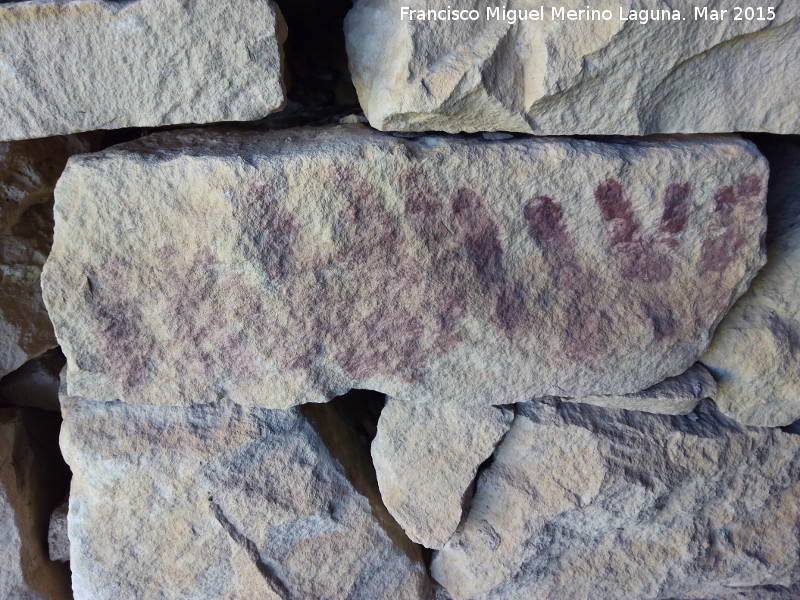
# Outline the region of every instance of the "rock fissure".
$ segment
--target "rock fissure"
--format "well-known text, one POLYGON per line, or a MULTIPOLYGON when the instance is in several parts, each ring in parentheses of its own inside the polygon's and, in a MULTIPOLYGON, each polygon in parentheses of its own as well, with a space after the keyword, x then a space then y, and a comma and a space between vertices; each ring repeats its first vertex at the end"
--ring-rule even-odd
POLYGON ((242 533, 236 529, 235 525, 225 517, 221 507, 213 501, 213 498, 209 498, 209 506, 214 517, 225 531, 235 543, 245 550, 250 559, 269 584, 273 590, 282 599, 287 600, 291 600, 295 597, 289 594, 289 590, 274 566, 262 558, 257 544, 242 533))

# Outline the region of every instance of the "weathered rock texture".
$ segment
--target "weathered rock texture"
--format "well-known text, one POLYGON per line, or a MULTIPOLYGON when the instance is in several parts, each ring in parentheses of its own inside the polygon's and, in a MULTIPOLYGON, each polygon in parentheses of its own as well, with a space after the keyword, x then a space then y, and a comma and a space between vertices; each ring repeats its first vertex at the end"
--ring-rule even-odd
POLYGON ((29 359, 42 353, 56 345, 55 336, 41 297, 40 278, 41 270, 50 248, 53 233, 52 210, 52 194, 54 186, 70 155, 90 150, 96 142, 92 137, 65 136, 40 140, 0 143, 0 377, 18 368, 29 359))
POLYGON ((767 243, 768 262, 755 279, 751 288, 730 311, 719 327, 708 350, 701 359, 711 370, 719 381, 719 392, 715 400, 723 411, 742 423, 767 426, 789 425, 800 418, 800 145, 796 142, 782 142, 770 148, 771 171, 768 209, 770 224, 767 243))
POLYGON ((640 392, 618 396, 595 396, 580 398, 561 398, 566 401, 583 403, 610 408, 641 411, 658 414, 684 415, 692 412, 700 401, 706 398, 714 398, 717 392, 717 385, 713 377, 703 365, 697 363, 688 369, 685 373, 668 379, 640 392))
POLYGON ((55 335, 43 303, 39 279, 53 236, 52 200, 54 186, 70 155, 90 150, 95 142, 91 137, 66 136, 32 141, 0 143, 0 377, 9 373, 31 358, 40 354, 56 345, 55 335))
POLYGON ((685 371, 706 347, 711 331, 763 262, 766 163, 750 143, 734 138, 602 143, 587 141, 525 139, 493 142, 451 138, 398 139, 357 125, 261 133, 225 134, 204 131, 163 134, 71 161, 57 187, 55 242, 42 279, 45 301, 67 360, 69 393, 97 399, 152 404, 209 402, 219 397, 277 408, 322 401, 353 388, 373 389, 403 400, 500 405, 547 395, 570 396, 631 393, 685 371))
POLYGON ((33 205, 50 201, 57 180, 71 155, 89 151, 98 143, 94 136, 59 136, 45 139, 0 143, 0 233, 5 233, 20 221, 20 217, 33 205))
POLYGON ((460 524, 465 495, 474 479, 479 466, 491 455, 497 443, 508 429, 513 418, 513 409, 492 406, 468 408, 446 405, 416 404, 390 399, 381 413, 377 432, 371 452, 383 501, 411 540, 430 548, 441 548, 460 524))
POLYGON ((43 302, 40 284, 41 273, 52 242, 53 230, 52 203, 41 205, 35 205, 26 212, 19 223, 0 237, 0 376, 10 373, 30 359, 47 351, 57 345, 55 334, 43 302))
POLYGON ((56 561, 65 562, 69 561, 68 517, 68 500, 66 500, 54 510, 50 518, 48 530, 48 554, 51 561, 56 561))
POLYGON ((470 514, 462 528, 434 558, 431 574, 458 600, 563 598, 648 599, 729 597, 745 588, 772 585, 789 585, 800 580, 800 506, 800 437, 774 429, 746 429, 724 418, 708 403, 688 417, 669 417, 565 403, 557 406, 530 403, 518 405, 514 423, 495 453, 493 464, 480 477, 470 514))
POLYGON ((639 135, 662 132, 724 132, 739 131, 800 132, 800 105, 797 101, 800 72, 787 66, 800 52, 800 5, 793 1, 774 2, 775 20, 734 20, 732 0, 704 3, 709 8, 730 9, 723 21, 695 20, 691 5, 657 0, 623 3, 608 1, 591 3, 591 8, 612 10, 614 19, 574 22, 551 19, 551 8, 586 9, 586 2, 520 0, 508 8, 527 10, 545 6, 546 20, 510 24, 505 20, 486 19, 486 6, 503 6, 484 0, 466 0, 456 4, 446 0, 358 0, 344 23, 350 66, 362 106, 372 125, 380 130, 511 131, 553 135, 598 134, 639 135), (417 9, 446 9, 451 6, 460 10, 478 9, 482 17, 476 21, 401 21, 401 5, 417 9), (686 20, 642 25, 619 20, 619 8, 663 9, 680 7, 686 20))
POLYGON ((54 472, 52 467, 58 430, 58 416, 44 413, 17 409, 0 409, 0 597, 10 599, 67 600, 70 596, 69 571, 62 565, 50 562, 47 552, 47 533, 49 516, 66 482, 63 473, 54 472))
POLYGON ((62 397, 65 419, 62 431, 62 450, 73 471, 68 521, 75 600, 99 600, 107 598, 326 598, 425 598, 428 582, 418 548, 385 526, 382 511, 355 487, 316 431, 297 410, 279 411, 222 404, 190 407, 133 407, 120 402, 104 403, 62 397))
POLYGON ((287 32, 277 6, 268 0, 237 0, 223 3, 212 0, 136 0, 128 3, 97 0, 48 1, 0 3, 0 95, 4 113, 0 125, 0 140, 32 138, 64 133, 128 127, 259 119, 284 105, 281 47, 287 32))

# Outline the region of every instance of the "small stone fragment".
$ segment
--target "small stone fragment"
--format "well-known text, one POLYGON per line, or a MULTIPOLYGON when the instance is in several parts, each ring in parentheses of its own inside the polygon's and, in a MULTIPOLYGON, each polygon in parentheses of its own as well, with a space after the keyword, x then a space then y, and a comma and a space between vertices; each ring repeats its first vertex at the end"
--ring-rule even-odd
POLYGON ((432 574, 456 600, 619 599, 651 600, 729 598, 736 591, 763 591, 764 586, 791 586, 800 582, 800 505, 800 437, 775 429, 745 428, 722 416, 707 400, 690 416, 665 416, 567 403, 519 403, 515 420, 495 453, 492 465, 480 476, 470 512, 461 529, 433 559, 432 574))
POLYGON ((122 2, 98 0, 41 0, 37 2, 0 3, 0 91, 0 105, 5 110, 0 125, 0 140, 28 139, 66 133, 130 127, 151 127, 176 124, 256 120, 284 106, 285 98, 282 76, 282 45, 286 36, 285 25, 276 4, 268 0, 234 0, 224 3, 211 0, 137 0, 122 2))
POLYGON ((724 2, 697 8, 689 4, 651 0, 632 2, 565 3, 561 0, 521 0, 507 6, 479 0, 406 0, 357 0, 344 22, 350 68, 362 108, 374 128, 390 131, 501 131, 556 135, 598 134, 625 135, 751 131, 800 134, 800 105, 797 101, 800 70, 787 67, 800 53, 800 2, 781 2, 737 14, 734 3, 724 2), (461 20, 438 20, 435 15, 462 15, 461 20), (724 19, 709 18, 723 8, 724 19), (476 18, 462 18, 474 10, 476 18))
POLYGON ((381 598, 415 600, 426 596, 429 583, 419 549, 406 541, 399 546, 383 524, 380 511, 346 476, 347 466, 339 463, 307 419, 296 409, 284 411, 241 407, 225 403, 187 407, 135 407, 119 402, 105 403, 62 396, 65 419, 62 435, 62 450, 73 471, 69 510, 69 538, 75 600, 161 597, 174 599, 261 598, 381 598))
POLYGON ((70 560, 68 532, 68 500, 66 500, 56 508, 51 515, 48 532, 48 550, 50 561, 68 562, 70 560))
POLYGON ((404 401, 484 405, 510 404, 535 397, 630 394, 686 371, 706 347, 714 327, 762 265, 767 164, 753 145, 734 136, 615 142, 530 138, 493 141, 440 136, 400 139, 356 125, 260 132, 187 131, 163 133, 71 161, 57 188, 56 239, 43 276, 44 297, 67 361, 70 394, 137 404, 208 403, 224 397, 240 404, 283 408, 305 402, 324 402, 353 388, 376 390, 404 401))
POLYGON ((725 317, 715 333, 711 345, 701 359, 714 375, 719 383, 719 391, 715 399, 721 410, 741 423, 763 426, 784 426, 800 419, 800 144, 795 141, 779 141, 763 145, 771 163, 768 203, 769 225, 767 241, 768 262, 754 280, 750 288, 725 317))
POLYGON ((441 548, 454 532, 460 522, 466 494, 480 465, 492 454, 495 446, 508 429, 513 418, 513 410, 505 407, 466 407, 447 405, 413 404, 390 398, 381 414, 371 452, 383 501, 390 512, 395 517, 411 540, 428 548, 441 548))
POLYGON ((53 509, 68 483, 68 474, 54 467, 54 461, 58 461, 57 441, 59 420, 57 415, 34 410, 1 408, 0 413, 0 598, 32 600, 71 600, 69 572, 64 565, 51 562, 47 555, 48 520, 53 509))
POLYGON ((594 396, 582 398, 561 398, 565 401, 585 403, 603 407, 630 410, 637 410, 656 414, 683 415, 692 412, 701 400, 708 398, 714 398, 717 391, 717 385, 713 377, 703 365, 696 363, 681 375, 667 379, 647 389, 640 392, 618 396, 594 396))

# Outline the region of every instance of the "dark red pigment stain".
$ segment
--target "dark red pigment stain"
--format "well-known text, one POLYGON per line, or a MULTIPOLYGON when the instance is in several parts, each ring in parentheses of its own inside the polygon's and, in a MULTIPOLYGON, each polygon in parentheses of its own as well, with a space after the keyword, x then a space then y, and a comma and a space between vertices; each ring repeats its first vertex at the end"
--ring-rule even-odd
POLYGON ((748 212, 753 212, 754 205, 760 201, 764 184, 759 176, 752 174, 741 174, 735 185, 723 186, 717 191, 715 199, 715 222, 712 227, 711 234, 704 242, 701 255, 700 268, 701 273, 724 273, 735 259, 738 252, 748 241, 747 230, 737 225, 739 221, 735 214, 738 209, 742 209, 748 212))
POLYGON ((338 166, 330 172, 332 206, 342 206, 333 224, 336 243, 333 255, 325 262, 312 267, 321 286, 317 288, 325 297, 324 306, 311 307, 312 339, 323 339, 322 347, 336 348, 335 360, 351 378, 362 379, 375 375, 395 375, 409 382, 419 379, 426 361, 449 350, 461 339, 457 327, 464 313, 462 301, 463 291, 454 281, 454 262, 448 254, 446 239, 436 240, 447 235, 441 201, 434 195, 424 175, 418 172, 405 174, 401 180, 406 198, 405 213, 411 217, 417 231, 425 231, 423 241, 432 246, 442 242, 442 247, 432 267, 441 271, 432 274, 419 264, 417 252, 400 232, 400 222, 406 216, 391 213, 371 185, 346 166, 338 166))
POLYGON ((453 216, 462 236, 461 241, 466 251, 467 256, 484 288, 487 295, 495 297, 495 316, 499 324, 507 333, 512 334, 522 322, 526 308, 522 286, 508 281, 503 264, 503 251, 500 239, 500 231, 483 199, 471 189, 463 187, 457 190, 451 200, 451 208, 453 216))
MULTIPOLYGON (((143 290, 152 306, 160 308, 160 312, 152 309, 149 317, 158 323, 157 329, 166 332, 171 359, 192 376, 211 382, 229 380, 243 381, 254 376, 255 372, 251 354, 246 349, 247 314, 262 310, 257 302, 258 293, 221 265, 209 248, 199 246, 188 261, 170 244, 155 251, 162 277, 171 284, 164 288, 154 283, 152 288, 143 290), (224 320, 231 297, 242 312, 230 322, 224 320)), ((121 393, 126 389, 137 387, 158 374, 148 369, 153 349, 159 347, 164 341, 157 342, 153 333, 154 324, 146 322, 145 317, 135 301, 125 297, 125 290, 129 289, 127 277, 130 267, 121 262, 105 265, 102 274, 91 277, 91 285, 87 291, 92 297, 93 316, 101 333, 105 352, 96 359, 103 367, 103 372, 114 374, 121 393)))
POLYGON ((606 350, 604 339, 604 319, 597 307, 601 305, 591 277, 580 268, 573 241, 564 222, 563 209, 550 196, 539 196, 526 203, 523 212, 529 236, 541 250, 552 287, 548 292, 554 299, 547 304, 566 307, 564 318, 566 322, 563 344, 568 355, 580 357, 585 360, 594 360, 606 350))
MULTIPOLYGON (((147 365, 148 350, 153 344, 153 340, 146 337, 142 329, 142 313, 136 305, 120 296, 121 289, 106 285, 107 276, 101 277, 89 270, 84 294, 101 339, 101 354, 94 358, 121 390, 135 387, 146 381, 148 372, 147 365)), ((124 267, 123 265, 106 265, 104 271, 115 273, 117 266, 124 267)))
POLYGON ((563 221, 563 210, 553 199, 547 196, 541 196, 529 201, 524 208, 524 217, 528 227, 528 232, 533 241, 542 248, 558 251, 570 245, 571 241, 563 221))
POLYGON ((660 235, 650 239, 645 239, 641 230, 641 225, 634 213, 631 202, 619 182, 612 178, 601 184, 595 190, 594 195, 603 219, 607 224, 609 244, 618 262, 621 276, 625 279, 649 283, 665 283, 671 278, 673 265, 670 251, 677 246, 676 236, 685 230, 690 189, 688 183, 673 183, 667 188, 663 201, 663 213, 659 229, 660 235))
MULTIPOLYGON (((665 194, 663 203, 664 207, 659 229, 666 234, 676 235, 681 233, 685 228, 687 223, 688 209, 688 202, 690 194, 690 187, 688 183, 673 183, 668 186, 665 194)), ((675 246, 677 242, 674 238, 670 238, 669 244, 675 246)))
MULTIPOLYGON (((594 266, 581 261, 580 240, 573 239, 561 204, 548 195, 537 196, 526 203, 521 214, 529 236, 542 255, 527 278, 541 276, 547 284, 529 298, 531 279, 516 279, 507 270, 502 231, 482 196, 464 185, 447 194, 438 194, 421 167, 410 168, 399 177, 404 204, 391 210, 373 186, 347 165, 338 165, 328 172, 330 207, 337 207, 328 224, 334 243, 324 247, 302 238, 302 228, 274 190, 259 184, 233 203, 242 227, 242 250, 262 267, 273 297, 265 304, 263 282, 251 282, 206 246, 189 253, 166 245, 157 256, 161 273, 154 280, 171 282, 171 286, 143 290, 162 314, 150 314, 175 341, 168 349, 188 372, 207 381, 245 381, 258 375, 250 340, 281 340, 263 351, 284 369, 313 369, 316 361, 335 361, 349 377, 357 380, 382 375, 417 381, 430 360, 446 353, 460 342, 464 316, 483 310, 510 337, 531 335, 550 316, 561 330, 548 334, 561 336, 563 350, 571 359, 599 365, 609 353, 608 342, 619 338, 619 326, 600 307, 607 306, 609 290, 599 289, 594 266), (401 233, 409 225, 417 237, 401 233)), ((608 242, 622 281, 656 284, 668 282, 672 273, 671 254, 687 225, 691 191, 688 183, 674 182, 666 188, 658 229, 647 237, 621 184, 612 178, 595 187, 594 196, 607 232, 608 242)), ((121 262, 91 276, 87 289, 106 350, 107 372, 118 373, 121 387, 137 387, 149 376, 148 357, 157 344, 135 303, 122 299, 131 267, 121 262)), ((764 183, 755 175, 742 175, 735 185, 720 187, 715 200, 715 221, 697 266, 712 286, 727 290, 722 274, 748 239, 736 211, 751 210, 760 199, 764 183)), ((643 296, 636 310, 651 320, 655 340, 677 337, 679 320, 648 286, 636 286, 643 296)))
POLYGON ((228 312, 226 308, 228 298, 237 298, 236 305, 246 310, 249 304, 251 310, 256 308, 253 300, 247 298, 249 290, 221 264, 212 251, 206 247, 201 247, 196 250, 186 265, 168 263, 166 267, 172 285, 165 293, 165 322, 179 340, 184 368, 195 376, 213 379, 227 376, 238 381, 250 379, 255 373, 252 359, 246 350, 246 320, 226 321, 224 317, 228 312))
POLYGON ((474 191, 466 188, 459 188, 452 199, 452 211, 456 221, 463 233, 464 242, 469 259, 476 269, 480 279, 489 286, 503 285, 505 279, 502 262, 503 252, 499 239, 499 230, 483 201, 474 191))
POLYGON ((253 187, 243 199, 237 198, 233 206, 243 214, 239 219, 243 227, 244 238, 252 245, 252 251, 273 279, 282 280, 290 273, 293 256, 293 249, 298 232, 298 228, 292 215, 280 206, 269 186, 259 185, 253 187))

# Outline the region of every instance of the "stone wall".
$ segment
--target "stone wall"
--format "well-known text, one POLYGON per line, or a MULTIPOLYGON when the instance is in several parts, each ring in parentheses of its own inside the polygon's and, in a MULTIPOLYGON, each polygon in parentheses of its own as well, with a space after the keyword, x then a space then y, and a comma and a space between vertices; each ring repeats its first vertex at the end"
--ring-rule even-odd
POLYGON ((0 597, 12 599, 627 600, 800 599, 800 70, 800 4, 781 0, 746 9, 729 0, 687 8, 665 0, 492 4, 486 1, 400 0, 35 0, 0 2, 0 415, 0 597))

